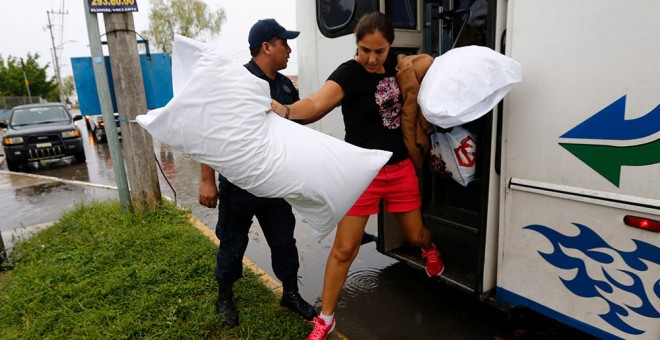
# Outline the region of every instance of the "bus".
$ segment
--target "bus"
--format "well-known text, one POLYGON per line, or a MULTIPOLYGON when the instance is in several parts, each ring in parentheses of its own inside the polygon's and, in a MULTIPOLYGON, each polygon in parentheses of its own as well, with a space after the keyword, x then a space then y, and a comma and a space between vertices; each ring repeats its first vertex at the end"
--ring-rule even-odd
MULTIPOLYGON (((452 49, 470 45, 485 46, 519 61, 522 66, 522 79, 492 111, 467 125, 477 137, 475 181, 466 187, 430 171, 427 166, 418 172, 423 200, 423 218, 443 256, 447 269, 438 281, 505 309, 516 307, 527 308, 600 338, 660 339, 660 61, 660 27, 654 19, 660 11, 660 0, 626 2, 613 0, 552 1, 506 0, 297 0, 296 5, 298 66, 300 97, 307 97, 320 88, 334 68, 355 55, 354 27, 362 14, 378 10, 390 16, 395 27, 394 51, 404 54, 429 54, 435 58, 452 49)), ((392 216, 384 212, 367 229, 380 252, 423 270, 423 261, 417 250, 406 245, 392 216)), ((341 139, 345 136, 341 113, 337 110, 309 126, 341 139)))

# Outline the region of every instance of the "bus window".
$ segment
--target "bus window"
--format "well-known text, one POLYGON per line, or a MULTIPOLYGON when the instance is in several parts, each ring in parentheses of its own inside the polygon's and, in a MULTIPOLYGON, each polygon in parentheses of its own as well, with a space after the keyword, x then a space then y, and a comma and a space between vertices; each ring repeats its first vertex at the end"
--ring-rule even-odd
POLYGON ((319 0, 319 12, 320 22, 327 30, 337 30, 348 24, 355 9, 355 0, 319 0))
POLYGON ((396 28, 405 29, 417 29, 417 13, 418 15, 417 6, 417 0, 385 0, 385 13, 391 18, 393 26, 396 28))
POLYGON ((488 0, 462 0, 458 1, 444 0, 445 9, 452 9, 447 14, 444 29, 442 48, 442 54, 452 48, 472 45, 487 46, 488 44, 486 33, 487 27, 488 0))
POLYGON ((369 12, 378 10, 378 0, 317 0, 317 24, 320 31, 324 36, 331 38, 335 38, 353 33, 353 31, 360 17, 364 14, 369 12))

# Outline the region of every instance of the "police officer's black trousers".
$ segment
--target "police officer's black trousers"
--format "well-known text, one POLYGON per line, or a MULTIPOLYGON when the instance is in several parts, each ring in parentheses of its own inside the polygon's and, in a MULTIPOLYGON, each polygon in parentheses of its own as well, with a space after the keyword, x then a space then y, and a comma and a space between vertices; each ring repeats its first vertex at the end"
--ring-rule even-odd
POLYGON ((272 267, 276 277, 281 281, 297 275, 299 267, 298 253, 294 236, 295 219, 290 205, 283 199, 259 198, 225 181, 221 181, 219 187, 220 196, 218 221, 216 227, 216 235, 220 240, 220 244, 217 254, 217 263, 215 273, 217 280, 226 284, 231 284, 242 277, 242 260, 248 244, 249 238, 248 234, 253 221, 253 216, 257 218, 267 242, 271 250, 272 267))

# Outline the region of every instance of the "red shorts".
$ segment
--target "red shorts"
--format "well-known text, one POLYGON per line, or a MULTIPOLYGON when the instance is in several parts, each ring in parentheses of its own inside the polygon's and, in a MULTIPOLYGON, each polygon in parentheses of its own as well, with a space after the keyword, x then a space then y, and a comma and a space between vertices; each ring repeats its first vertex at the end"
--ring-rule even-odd
POLYGON ((375 178, 358 199, 351 209, 347 213, 347 215, 356 216, 364 216, 379 213, 379 203, 382 198, 385 202, 385 209, 389 212, 405 212, 414 210, 421 207, 421 198, 419 190, 419 183, 414 166, 409 158, 401 162, 383 167, 375 178))

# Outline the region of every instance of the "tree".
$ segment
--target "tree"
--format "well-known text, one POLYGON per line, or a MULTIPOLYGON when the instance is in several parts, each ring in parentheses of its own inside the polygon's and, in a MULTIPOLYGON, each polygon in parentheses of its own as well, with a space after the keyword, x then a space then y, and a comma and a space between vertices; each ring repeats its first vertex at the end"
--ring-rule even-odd
POLYGON ((0 55, 0 96, 28 96, 28 92, 26 86, 24 78, 24 72, 29 84, 30 92, 31 96, 49 98, 56 89, 57 85, 54 78, 47 79, 46 71, 48 67, 48 63, 42 67, 38 63, 39 56, 38 52, 33 55, 29 53, 25 59, 9 56, 5 59, 0 55))
POLYGON ((151 9, 149 15, 149 29, 147 35, 154 39, 155 46, 165 52, 171 52, 172 48, 172 41, 175 33, 194 39, 205 33, 215 36, 220 32, 222 25, 226 19, 225 11, 221 8, 215 11, 211 11, 207 5, 201 0, 153 0, 151 3, 151 9))
POLYGON ((75 83, 74 78, 72 75, 68 75, 63 78, 63 92, 68 102, 70 103, 69 99, 73 94, 75 90, 75 83))

